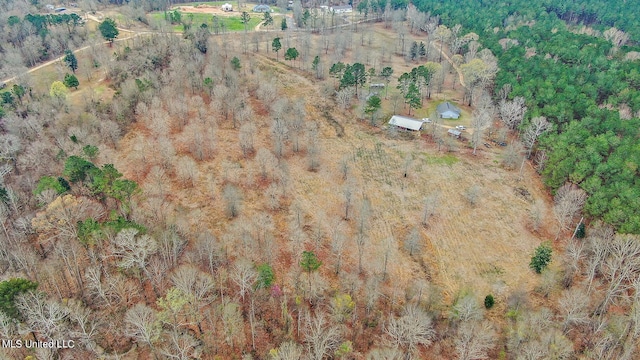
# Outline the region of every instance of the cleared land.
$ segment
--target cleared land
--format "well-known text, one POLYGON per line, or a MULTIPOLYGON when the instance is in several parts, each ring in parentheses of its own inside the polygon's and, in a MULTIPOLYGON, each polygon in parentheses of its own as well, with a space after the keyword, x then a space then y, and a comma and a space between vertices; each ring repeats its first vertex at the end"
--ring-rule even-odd
MULTIPOLYGON (((321 134, 321 169, 317 172, 308 172, 306 158, 287 152, 291 187, 287 192, 305 212, 310 223, 317 224, 329 235, 337 219, 344 213, 345 188, 353 192, 355 212, 362 198, 368 198, 372 205, 370 244, 366 252, 365 270, 379 274, 385 239, 393 238, 395 244, 389 272, 395 286, 401 287, 417 276, 431 279, 442 288, 446 295, 453 297, 461 290, 472 288, 479 294, 492 292, 498 295, 520 288, 532 290, 535 280, 528 266, 533 249, 546 238, 531 233, 526 228, 529 210, 536 199, 544 199, 548 211, 549 202, 535 174, 527 169, 521 182, 517 171, 504 170, 499 164, 501 149, 491 148, 474 157, 462 142, 458 144, 458 151, 451 153, 438 152, 435 145, 420 138, 408 140, 389 139, 384 131, 356 120, 353 113, 338 110, 331 100, 321 96, 317 82, 300 72, 260 54, 254 65, 269 72, 268 82, 286 85, 278 94, 291 100, 305 102, 308 119, 319 123, 321 134), (413 227, 419 227, 426 251, 417 262, 402 251, 402 243, 413 227), (421 225, 424 197, 438 193, 439 203, 435 216, 427 227, 421 225), (331 115, 344 129, 345 135, 341 137, 318 109, 328 108, 331 115), (344 182, 338 170, 341 159, 347 159, 352 172, 350 179, 344 182), (465 196, 465 191, 477 185, 480 189, 476 205, 471 205, 465 196), (409 164, 408 176, 404 178, 404 170, 407 160, 409 164), (522 189, 530 195, 522 196, 522 189)), ((205 227, 222 238, 229 226, 220 203, 221 194, 210 189, 222 188, 227 179, 241 179, 244 196, 243 219, 253 219, 263 210, 265 186, 258 180, 256 164, 250 159, 243 158, 237 143, 238 131, 208 108, 206 117, 217 118, 215 158, 198 164, 200 178, 191 189, 174 180, 167 192, 173 194, 162 215, 188 225, 193 231, 205 227)), ((152 146, 140 148, 140 144, 153 143, 148 134, 153 130, 140 122, 122 141, 117 154, 110 154, 110 159, 117 159, 116 168, 125 170, 125 175, 142 183, 144 189, 152 187, 148 163, 139 152, 152 152, 152 146)), ((256 148, 264 147, 270 149, 270 120, 265 111, 270 105, 253 98, 254 122, 258 128, 256 148)), ((287 225, 288 214, 276 211, 273 215, 279 249, 289 249, 287 225)), ((283 250, 278 256, 279 271, 289 272, 291 254, 283 250)), ((352 243, 345 266, 357 266, 356 247, 352 243)), ((185 134, 179 131, 170 133, 172 139, 184 138, 185 134)), ((182 151, 179 141, 172 142, 180 155, 182 151)), ((384 29, 376 26, 376 31, 384 33, 384 29)))

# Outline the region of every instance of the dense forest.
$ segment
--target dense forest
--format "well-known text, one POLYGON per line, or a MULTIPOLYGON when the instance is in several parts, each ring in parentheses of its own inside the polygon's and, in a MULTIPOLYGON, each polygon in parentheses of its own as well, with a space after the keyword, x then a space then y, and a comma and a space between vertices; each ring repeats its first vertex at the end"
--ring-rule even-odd
POLYGON ((460 23, 464 31, 473 31, 479 34, 483 45, 490 48, 498 57, 500 70, 496 79, 495 95, 506 83, 511 87, 510 98, 523 97, 528 111, 520 127, 525 128, 531 118, 544 115, 554 126, 555 130, 544 135, 538 150, 539 159, 545 163, 541 170, 548 186, 555 191, 567 181, 577 184, 589 194, 586 211, 595 218, 602 218, 623 232, 640 233, 640 174, 639 170, 640 150, 637 146, 640 111, 640 61, 637 43, 640 39, 638 19, 633 9, 638 3, 619 1, 596 1, 564 2, 560 5, 549 1, 511 1, 508 5, 479 1, 415 1, 419 10, 428 11, 449 27, 460 23))

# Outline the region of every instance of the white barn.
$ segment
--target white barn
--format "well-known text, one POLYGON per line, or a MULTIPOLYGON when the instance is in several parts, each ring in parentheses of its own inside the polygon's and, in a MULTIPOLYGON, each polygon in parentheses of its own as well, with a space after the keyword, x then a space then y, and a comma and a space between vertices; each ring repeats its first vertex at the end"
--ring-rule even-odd
POLYGON ((421 130, 423 123, 423 121, 412 118, 397 115, 393 115, 389 121, 388 124, 396 127, 408 130, 417 131, 421 130))
POLYGON ((351 5, 341 5, 339 6, 332 6, 328 9, 331 11, 337 13, 335 14, 342 13, 350 13, 354 10, 353 9, 351 5))

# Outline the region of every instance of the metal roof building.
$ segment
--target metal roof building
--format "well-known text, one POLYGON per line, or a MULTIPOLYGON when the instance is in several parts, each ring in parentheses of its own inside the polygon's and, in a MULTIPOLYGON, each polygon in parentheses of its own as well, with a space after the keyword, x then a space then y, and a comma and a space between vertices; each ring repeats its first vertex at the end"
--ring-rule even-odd
POLYGON ((387 124, 402 128, 415 131, 419 131, 423 125, 423 121, 407 117, 397 115, 393 115, 387 124))

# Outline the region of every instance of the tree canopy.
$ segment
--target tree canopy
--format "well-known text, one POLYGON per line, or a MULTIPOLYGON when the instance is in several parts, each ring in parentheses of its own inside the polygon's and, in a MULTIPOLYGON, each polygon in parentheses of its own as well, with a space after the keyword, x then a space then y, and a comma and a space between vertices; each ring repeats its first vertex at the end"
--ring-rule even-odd
POLYGON ((119 35, 119 31, 114 20, 110 18, 105 18, 105 20, 99 24, 99 29, 104 39, 112 43, 113 43, 114 39, 119 35))
POLYGON ((37 283, 21 278, 14 278, 0 283, 0 310, 6 315, 11 318, 18 318, 20 314, 15 305, 15 297, 21 293, 36 289, 38 285, 37 283))
MULTIPOLYGON (((634 15, 640 10, 640 4, 618 1, 588 0, 577 3, 560 4, 551 0, 513 1, 499 5, 478 0, 466 1, 464 6, 453 0, 419 0, 415 2, 417 8, 439 18, 444 25, 453 26, 460 23, 464 31, 480 34, 480 43, 497 56, 499 69, 495 79, 495 94, 506 84, 511 88, 507 99, 522 97, 528 110, 520 127, 525 130, 532 118, 544 117, 551 123, 554 130, 542 134, 535 149, 544 161, 538 164, 546 184, 553 192, 568 181, 578 185, 590 195, 584 208, 588 215, 603 219, 621 232, 640 234, 640 149, 636 146, 640 125, 640 61, 626 56, 631 51, 638 51, 633 42, 640 42, 640 18, 634 15), (578 33, 569 27, 583 24, 601 32, 601 37, 578 33), (530 21, 530 26, 517 26, 530 21)), ((484 66, 481 58, 462 66, 466 81, 481 81, 484 66)))

